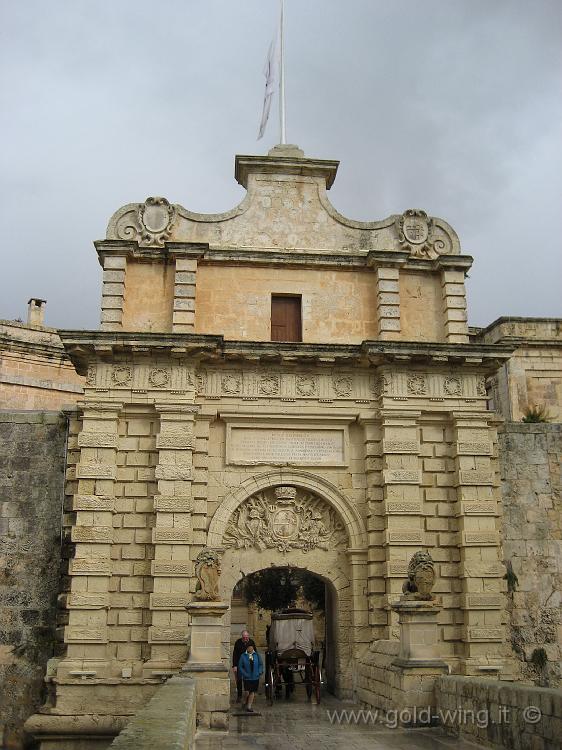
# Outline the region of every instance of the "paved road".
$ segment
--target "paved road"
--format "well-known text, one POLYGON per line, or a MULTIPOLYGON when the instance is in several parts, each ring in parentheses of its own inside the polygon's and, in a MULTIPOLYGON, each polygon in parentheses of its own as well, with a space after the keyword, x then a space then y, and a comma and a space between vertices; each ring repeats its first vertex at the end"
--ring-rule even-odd
POLYGON ((379 723, 365 723, 354 725, 338 725, 330 722, 328 711, 354 710, 359 707, 343 703, 330 696, 324 698, 322 704, 307 703, 299 692, 289 703, 281 700, 268 708, 262 695, 257 697, 255 707, 261 716, 230 716, 230 732, 212 732, 199 730, 196 737, 195 750, 318 750, 424 750, 476 750, 483 746, 444 735, 437 729, 393 729, 379 723))

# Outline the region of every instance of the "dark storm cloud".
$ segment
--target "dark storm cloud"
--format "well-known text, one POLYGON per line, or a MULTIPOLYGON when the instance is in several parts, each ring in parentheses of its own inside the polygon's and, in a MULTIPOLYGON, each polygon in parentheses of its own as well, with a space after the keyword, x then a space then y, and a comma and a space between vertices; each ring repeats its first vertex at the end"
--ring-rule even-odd
MULTIPOLYGON (((341 159, 340 173, 330 196, 337 209, 352 218, 375 220, 415 205, 448 220, 460 234, 463 250, 476 258, 469 285, 470 322, 483 325, 500 315, 560 316, 561 240, 558 226, 562 183, 562 4, 555 0, 440 0, 379 2, 363 0, 286 0, 288 140, 298 143, 309 156, 341 159)), ((120 205, 160 194, 195 211, 219 212, 239 203, 244 194, 233 178, 234 153, 263 153, 278 140, 274 110, 263 142, 255 142, 263 95, 262 70, 277 11, 276 0, 196 1, 5 0, 0 4, 1 216, 3 258, 0 317, 24 316, 28 296, 48 298, 48 323, 58 326, 97 327, 100 272, 91 241, 104 236, 107 219, 120 205)))

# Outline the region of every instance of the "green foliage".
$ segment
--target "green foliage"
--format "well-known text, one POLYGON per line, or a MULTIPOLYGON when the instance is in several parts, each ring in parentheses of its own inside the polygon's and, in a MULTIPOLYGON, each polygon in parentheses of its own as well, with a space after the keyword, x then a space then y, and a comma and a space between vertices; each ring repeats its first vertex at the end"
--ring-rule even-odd
POLYGON ((321 579, 306 571, 289 568, 268 568, 248 575, 243 579, 241 587, 247 604, 254 603, 263 610, 276 611, 294 606, 300 594, 307 599, 315 609, 324 609, 325 591, 325 585, 321 579))
POLYGON ((244 595, 247 603, 254 603, 259 607, 266 610, 273 611, 290 607, 295 601, 298 595, 298 589, 287 569, 270 568, 255 572, 244 579, 244 595))
POLYGON ((506 573, 503 577, 507 582, 508 592, 512 593, 516 591, 518 584, 518 578, 513 569, 511 561, 508 561, 505 563, 506 567, 506 573))
POLYGON ((305 571, 299 571, 299 576, 301 580, 301 589, 303 597, 310 602, 316 610, 325 610, 325 583, 317 576, 310 574, 305 571))
POLYGON ((524 415, 521 422, 528 423, 546 423, 551 422, 552 418, 545 405, 530 405, 523 411, 524 415))
POLYGON ((540 647, 535 649, 532 653, 530 660, 532 664, 540 670, 544 669, 548 661, 548 657, 544 648, 540 647))

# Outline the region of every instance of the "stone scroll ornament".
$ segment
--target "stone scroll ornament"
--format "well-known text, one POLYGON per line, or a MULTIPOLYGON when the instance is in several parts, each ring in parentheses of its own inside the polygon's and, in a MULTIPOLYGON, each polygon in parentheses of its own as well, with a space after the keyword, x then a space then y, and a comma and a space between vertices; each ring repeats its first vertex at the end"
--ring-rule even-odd
POLYGON ((330 550, 344 546, 347 542, 347 536, 344 525, 334 509, 319 497, 291 486, 280 486, 256 494, 247 499, 233 514, 224 535, 223 545, 230 548, 243 549, 255 548, 261 551, 271 548, 287 553, 292 550, 300 550, 306 552, 316 549, 330 550))
POLYGON ((409 209, 396 219, 396 226, 399 241, 403 248, 409 250, 413 257, 432 260, 446 251, 445 242, 439 238, 434 238, 433 234, 434 224, 432 219, 425 211, 418 209, 409 209))
POLYGON ((404 584, 402 590, 406 598, 417 600, 433 600, 432 590, 435 580, 435 573, 433 560, 428 552, 419 551, 414 554, 409 563, 408 568, 408 579, 404 584))
POLYGON ((195 572, 197 579, 197 584, 194 599, 200 601, 219 601, 219 580, 221 572, 220 557, 220 553, 216 550, 210 548, 205 548, 198 555, 195 562, 195 572))

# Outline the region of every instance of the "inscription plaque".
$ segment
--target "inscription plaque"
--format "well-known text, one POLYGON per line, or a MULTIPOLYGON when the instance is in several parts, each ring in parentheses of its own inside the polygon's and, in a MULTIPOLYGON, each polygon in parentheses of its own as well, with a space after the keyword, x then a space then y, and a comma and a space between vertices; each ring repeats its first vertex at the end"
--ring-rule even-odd
POLYGON ((316 466, 321 465, 345 465, 345 434, 343 429, 320 429, 316 430, 281 428, 250 428, 233 426, 230 430, 228 444, 228 462, 236 464, 292 464, 316 466))

